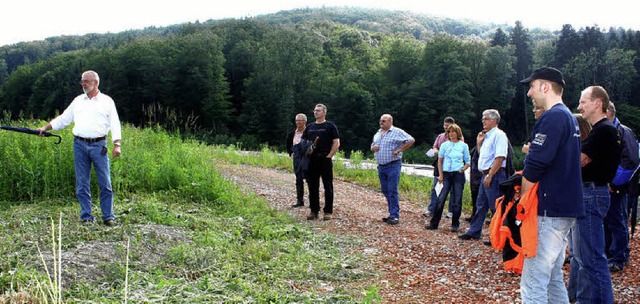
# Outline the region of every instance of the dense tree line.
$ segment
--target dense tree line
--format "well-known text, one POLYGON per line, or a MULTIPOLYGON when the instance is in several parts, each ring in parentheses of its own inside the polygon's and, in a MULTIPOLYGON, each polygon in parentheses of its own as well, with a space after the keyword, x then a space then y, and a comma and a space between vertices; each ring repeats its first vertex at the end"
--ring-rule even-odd
MULTIPOLYGON (((525 141, 533 121, 526 91, 517 81, 528 76, 533 68, 545 65, 556 66, 564 72, 567 83, 565 102, 575 110, 581 89, 593 84, 604 85, 617 103, 621 119, 636 130, 640 130, 638 70, 640 66, 637 53, 640 49, 640 32, 610 29, 607 33, 596 27, 577 30, 566 24, 555 37, 547 38, 538 31, 530 31, 518 22, 511 28, 498 28, 484 39, 475 29, 459 36, 443 32, 407 31, 373 30, 371 12, 359 19, 345 13, 335 15, 341 22, 317 16, 327 11, 306 9, 267 17, 188 24, 159 29, 118 34, 82 36, 74 40, 67 37, 50 38, 57 46, 41 42, 39 48, 29 43, 0 48, 0 109, 16 117, 51 118, 64 108, 80 90, 78 81, 81 70, 92 69, 101 73, 101 90, 114 97, 123 120, 140 126, 152 121, 165 124, 169 122, 150 114, 149 109, 171 109, 180 118, 172 120, 176 128, 193 130, 208 140, 221 143, 241 141, 248 147, 264 143, 282 148, 285 134, 292 127, 295 114, 301 112, 313 119, 312 110, 315 103, 326 103, 329 109, 327 117, 340 127, 343 151, 367 150, 381 113, 392 113, 397 125, 405 129, 421 143, 430 144, 440 131, 444 116, 454 116, 468 138, 474 138, 481 127, 480 116, 483 109, 496 108, 503 114, 501 125, 516 146, 525 141)), ((398 22, 385 23, 385 19, 379 19, 377 28, 384 29, 398 22)))

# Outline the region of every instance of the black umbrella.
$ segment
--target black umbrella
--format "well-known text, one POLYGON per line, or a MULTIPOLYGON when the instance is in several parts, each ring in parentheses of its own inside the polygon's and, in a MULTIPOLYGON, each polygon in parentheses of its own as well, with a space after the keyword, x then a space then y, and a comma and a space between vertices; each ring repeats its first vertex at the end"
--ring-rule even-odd
MULTIPOLYGON (((0 126, 0 129, 4 129, 5 130, 18 132, 30 134, 39 135, 41 131, 22 127, 0 126)), ((53 136, 58 138, 58 140, 55 144, 59 144, 61 141, 61 136, 47 132, 43 132, 42 136, 49 137, 53 136)))
POLYGON ((639 186, 638 184, 640 176, 640 168, 637 168, 632 177, 630 182, 629 201, 628 209, 629 207, 628 214, 630 215, 631 235, 631 239, 634 236, 636 228, 638 215, 637 216, 638 206, 638 192, 639 186))

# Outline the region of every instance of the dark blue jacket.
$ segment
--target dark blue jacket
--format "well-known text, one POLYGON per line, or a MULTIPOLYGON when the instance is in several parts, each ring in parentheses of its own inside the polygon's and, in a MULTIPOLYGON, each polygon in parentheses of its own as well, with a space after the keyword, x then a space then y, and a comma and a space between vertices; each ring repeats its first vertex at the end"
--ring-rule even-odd
POLYGON ((529 153, 525 158, 523 176, 531 182, 539 182, 538 195, 538 215, 544 215, 554 217, 579 217, 584 215, 580 158, 581 153, 579 128, 575 117, 564 104, 557 104, 543 114, 535 123, 529 153))

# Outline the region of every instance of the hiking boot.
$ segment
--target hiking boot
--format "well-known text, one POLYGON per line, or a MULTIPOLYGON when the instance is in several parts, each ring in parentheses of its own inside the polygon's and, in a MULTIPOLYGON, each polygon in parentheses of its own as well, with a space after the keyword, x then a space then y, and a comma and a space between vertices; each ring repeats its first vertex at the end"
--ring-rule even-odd
POLYGON ((94 220, 81 220, 81 223, 85 225, 90 225, 94 224, 94 220))
POLYGON ((104 220, 104 225, 110 227, 112 227, 117 226, 116 222, 113 220, 106 220, 105 222, 104 220))
POLYGON ((450 231, 453 232, 457 232, 461 229, 458 227, 452 227, 450 231))
POLYGON ((312 212, 307 216, 307 220, 317 220, 318 218, 318 212, 312 212))
POLYGON ((328 221, 332 219, 332 214, 324 214, 323 217, 323 221, 328 221))

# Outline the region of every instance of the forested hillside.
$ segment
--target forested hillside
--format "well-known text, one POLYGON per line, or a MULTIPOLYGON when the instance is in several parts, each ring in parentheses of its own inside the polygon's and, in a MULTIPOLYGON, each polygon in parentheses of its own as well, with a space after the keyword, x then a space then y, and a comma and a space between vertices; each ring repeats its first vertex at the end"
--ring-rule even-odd
POLYGON ((621 121, 640 131, 640 86, 638 81, 640 32, 622 29, 574 28, 568 24, 554 33, 528 28, 518 22, 510 26, 485 25, 400 12, 377 10, 324 8, 295 10, 245 19, 215 20, 112 34, 58 37, 0 47, 0 107, 6 116, 49 119, 64 109, 81 90, 78 81, 83 70, 94 69, 101 75, 101 90, 115 99, 122 120, 137 125, 158 123, 192 133, 214 143, 242 142, 249 149, 264 143, 282 148, 286 131, 293 127, 294 114, 304 112, 311 118, 315 103, 325 103, 329 108, 327 117, 339 126, 343 151, 367 150, 381 113, 392 113, 396 124, 409 132, 421 143, 431 144, 445 116, 454 116, 469 139, 481 128, 479 117, 483 109, 496 108, 503 116, 501 123, 515 146, 524 142, 532 125, 531 104, 517 81, 529 75, 532 69, 545 65, 556 66, 564 72, 567 83, 564 101, 575 110, 581 89, 593 84, 603 85, 617 103, 621 121))

